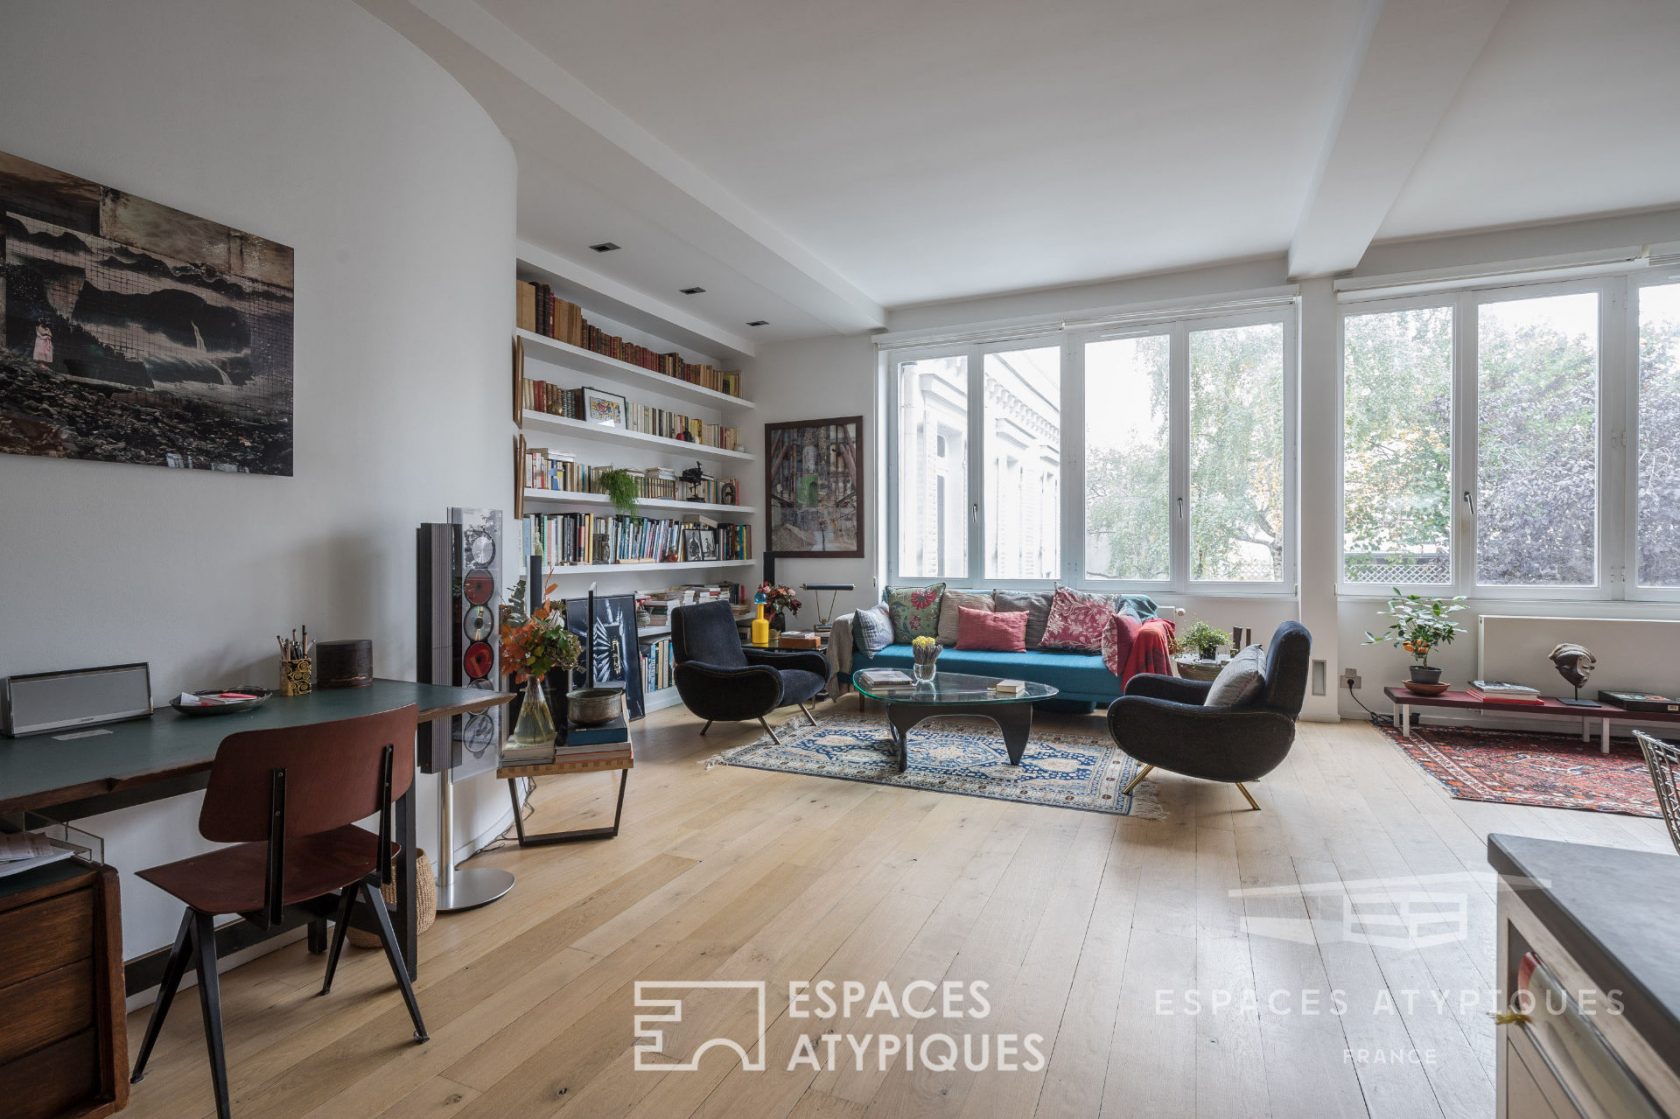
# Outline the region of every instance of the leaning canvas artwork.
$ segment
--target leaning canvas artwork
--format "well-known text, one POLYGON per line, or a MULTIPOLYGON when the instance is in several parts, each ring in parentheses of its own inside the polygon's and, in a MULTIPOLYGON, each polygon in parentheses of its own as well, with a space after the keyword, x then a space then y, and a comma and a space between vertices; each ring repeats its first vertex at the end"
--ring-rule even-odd
POLYGON ((287 246, 11 155, 0 152, 0 303, 5 318, 0 360, 0 453, 287 476, 293 473, 293 250, 287 246))

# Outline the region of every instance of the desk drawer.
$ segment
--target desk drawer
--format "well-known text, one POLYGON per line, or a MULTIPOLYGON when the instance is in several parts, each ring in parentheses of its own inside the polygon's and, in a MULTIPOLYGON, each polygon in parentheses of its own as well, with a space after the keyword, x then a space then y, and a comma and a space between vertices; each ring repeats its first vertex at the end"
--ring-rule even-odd
POLYGON ((0 913, 0 988, 21 982, 90 956, 94 947, 90 931, 94 923, 94 892, 90 889, 82 889, 0 913))
POLYGON ((52 1119, 67 1114, 108 1114, 116 1108, 108 1104, 99 1106, 100 1045, 96 1030, 88 1029, 30 1054, 20 1060, 0 1066, 0 1099, 5 1099, 7 1119, 52 1119))
POLYGON ((0 989, 0 1006, 28 1012, 0 1014, 0 1065, 13 1061, 37 1049, 89 1028, 93 1024, 95 1005, 95 982, 91 960, 84 959, 40 976, 0 989))

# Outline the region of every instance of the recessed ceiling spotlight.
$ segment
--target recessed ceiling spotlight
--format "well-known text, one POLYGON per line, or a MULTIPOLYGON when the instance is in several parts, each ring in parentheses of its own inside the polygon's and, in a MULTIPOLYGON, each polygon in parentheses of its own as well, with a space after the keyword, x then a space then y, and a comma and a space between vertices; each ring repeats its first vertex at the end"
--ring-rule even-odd
POLYGON ((761 320, 755 320, 745 323, 750 327, 760 327, 768 325, 768 320, 759 319, 761 320))
POLYGON ((699 286, 693 286, 680 289, 680 294, 691 295, 704 293, 706 289, 699 286))
POLYGON ((617 244, 609 241, 605 241, 588 246, 593 251, 599 253, 604 253, 618 250, 622 247, 617 244))

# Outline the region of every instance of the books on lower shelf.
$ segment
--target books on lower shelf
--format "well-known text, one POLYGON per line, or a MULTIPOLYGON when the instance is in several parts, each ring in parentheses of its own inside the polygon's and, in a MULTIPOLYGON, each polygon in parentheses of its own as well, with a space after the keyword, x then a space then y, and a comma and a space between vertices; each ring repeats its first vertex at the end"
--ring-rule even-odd
POLYGON ((751 525, 707 523, 707 517, 655 518, 620 514, 568 512, 527 516, 522 521, 524 555, 541 556, 544 567, 620 564, 736 561, 752 558, 751 525))
POLYGON ((620 716, 608 723, 596 726, 585 726, 571 725, 566 728, 561 742, 557 743, 557 756, 568 757, 582 749, 597 749, 614 744, 628 742, 629 732, 624 718, 620 716))
POLYGON ((1488 703, 1522 705, 1543 705, 1544 698, 1538 689, 1520 684, 1502 681, 1472 680, 1468 689, 1470 695, 1488 703))
POLYGON ((643 672, 642 677, 645 694, 665 690, 674 686, 674 657, 671 637, 667 635, 647 640, 642 645, 643 672))
POLYGON ((554 742, 541 746, 514 747, 504 742, 500 751, 500 766, 515 766, 545 764, 552 762, 555 758, 556 748, 554 742))
POLYGON ((722 371, 706 363, 689 363, 677 352, 661 352, 633 343, 589 324, 578 305, 555 295, 550 285, 516 279, 516 325, 521 329, 676 379, 737 397, 741 395, 741 379, 739 371, 722 371))
POLYGON ((1600 690, 1597 695, 1600 700, 1628 711, 1641 712, 1680 713, 1680 701, 1659 694, 1628 692, 1613 690, 1600 690))

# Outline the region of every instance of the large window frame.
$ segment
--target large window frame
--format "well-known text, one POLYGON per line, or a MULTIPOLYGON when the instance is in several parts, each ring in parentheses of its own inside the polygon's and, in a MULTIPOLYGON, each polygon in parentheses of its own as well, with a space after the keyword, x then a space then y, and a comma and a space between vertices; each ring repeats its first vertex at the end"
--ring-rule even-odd
POLYGON ((1451 577, 1449 583, 1412 584, 1419 593, 1521 601, 1680 601, 1680 588, 1640 587, 1637 569, 1637 478, 1639 441, 1638 358, 1638 294, 1642 287, 1675 283, 1669 275, 1635 276, 1623 273, 1557 281, 1511 281, 1398 297, 1367 298, 1344 292, 1337 318, 1338 453, 1337 458, 1337 592, 1342 597, 1382 599, 1393 592, 1387 584, 1351 583, 1346 579, 1346 324, 1351 316, 1449 306, 1453 311, 1451 437, 1451 577), (1479 327, 1482 308, 1500 303, 1590 292, 1598 297, 1596 451, 1598 489, 1594 581, 1591 585, 1514 585, 1477 582, 1476 562, 1479 450, 1479 327))
POLYGON ((885 573, 889 583, 901 585, 943 581, 954 587, 1047 590, 1059 583, 1093 591, 1242 596, 1292 596, 1297 590, 1297 554, 1299 318, 1294 300, 1258 309, 1167 313, 1110 325, 1048 329, 974 341, 906 345, 883 349, 887 457, 883 507, 886 511, 885 573), (1189 335, 1194 331, 1277 323, 1282 333, 1283 530, 1279 579, 1272 581, 1214 581, 1190 579, 1190 400, 1189 335), (1155 580, 1091 578, 1086 567, 1086 481, 1085 344, 1118 338, 1169 335, 1169 499, 1172 504, 1169 578, 1155 580), (984 498, 984 355, 1049 346, 1060 346, 1061 465, 1060 572, 1056 579, 992 579, 985 575, 986 505, 984 498), (968 415, 968 564, 964 575, 931 576, 900 571, 898 482, 901 477, 899 367, 904 362, 965 355, 971 405, 968 415))

